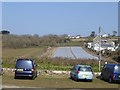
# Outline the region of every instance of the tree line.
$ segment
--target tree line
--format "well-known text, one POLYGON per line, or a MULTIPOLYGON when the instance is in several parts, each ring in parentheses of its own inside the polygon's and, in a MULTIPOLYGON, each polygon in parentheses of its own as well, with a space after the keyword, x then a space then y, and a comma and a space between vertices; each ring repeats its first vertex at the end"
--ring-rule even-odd
POLYGON ((53 35, 51 34, 43 36, 40 36, 36 34, 34 35, 18 35, 6 34, 8 35, 4 34, 2 36, 2 47, 5 48, 25 48, 34 47, 38 47, 51 46, 49 47, 56 46, 60 46, 60 45, 65 43, 71 40, 68 39, 64 37, 66 36, 62 35, 53 35))
MULTIPOLYGON (((109 33, 108 36, 114 36, 112 37, 117 36, 117 31, 114 30, 111 35, 109 33)), ((96 37, 97 36, 95 32, 96 31, 92 31, 90 35, 90 37, 96 37)))

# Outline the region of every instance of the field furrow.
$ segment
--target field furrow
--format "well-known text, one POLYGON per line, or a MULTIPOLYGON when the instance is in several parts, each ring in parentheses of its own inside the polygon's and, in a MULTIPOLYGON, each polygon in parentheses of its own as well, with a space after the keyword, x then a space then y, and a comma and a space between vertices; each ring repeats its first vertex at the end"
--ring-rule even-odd
POLYGON ((53 57, 62 57, 76 59, 94 59, 98 60, 98 57, 92 55, 87 52, 81 47, 60 47, 54 52, 53 57))

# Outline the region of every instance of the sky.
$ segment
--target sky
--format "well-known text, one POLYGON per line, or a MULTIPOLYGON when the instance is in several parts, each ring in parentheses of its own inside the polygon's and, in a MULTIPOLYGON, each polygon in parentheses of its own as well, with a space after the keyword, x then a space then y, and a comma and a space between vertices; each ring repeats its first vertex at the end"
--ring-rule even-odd
POLYGON ((95 31, 97 35, 99 30, 99 26, 101 26, 103 31, 108 34, 112 34, 113 30, 118 31, 118 3, 116 2, 3 2, 2 5, 2 29, 4 29, 10 31, 11 34, 23 35, 24 34, 32 34, 30 35, 38 34, 42 36, 42 35, 53 34, 61 35, 63 34, 74 35, 89 36, 92 31, 95 31))

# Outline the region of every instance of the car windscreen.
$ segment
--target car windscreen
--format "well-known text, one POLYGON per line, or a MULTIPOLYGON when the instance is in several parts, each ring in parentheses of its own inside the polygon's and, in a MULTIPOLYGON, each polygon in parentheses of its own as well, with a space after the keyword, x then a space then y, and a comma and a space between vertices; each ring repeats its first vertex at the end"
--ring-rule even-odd
POLYGON ((91 67, 81 67, 80 66, 79 71, 89 72, 93 72, 92 71, 91 67))
POLYGON ((33 68, 32 61, 26 60, 18 60, 16 64, 16 68, 33 68))
POLYGON ((120 73, 120 66, 117 66, 117 64, 114 68, 114 72, 116 73, 120 73))

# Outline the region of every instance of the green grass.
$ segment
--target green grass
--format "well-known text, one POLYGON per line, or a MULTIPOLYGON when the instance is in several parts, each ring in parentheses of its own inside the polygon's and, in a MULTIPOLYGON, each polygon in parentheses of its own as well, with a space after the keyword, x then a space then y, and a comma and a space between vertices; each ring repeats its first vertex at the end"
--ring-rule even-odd
POLYGON ((39 64, 39 68, 38 66, 39 69, 48 70, 61 70, 65 71, 72 70, 70 69, 74 66, 64 66, 58 65, 46 64, 39 64))
POLYGON ((80 46, 80 42, 78 41, 73 41, 66 43, 65 46, 80 46))
POLYGON ((38 87, 43 88, 118 88, 118 84, 109 84, 109 83, 96 78, 94 78, 93 82, 85 82, 81 81, 77 82, 73 80, 72 81, 69 77, 69 75, 50 75, 38 76, 35 80, 21 79, 14 79, 14 74, 4 74, 2 77, 2 85, 18 86, 21 87, 33 87, 40 88, 38 87))

